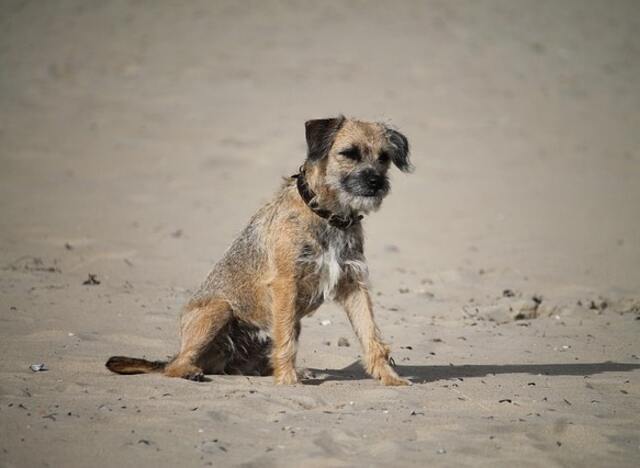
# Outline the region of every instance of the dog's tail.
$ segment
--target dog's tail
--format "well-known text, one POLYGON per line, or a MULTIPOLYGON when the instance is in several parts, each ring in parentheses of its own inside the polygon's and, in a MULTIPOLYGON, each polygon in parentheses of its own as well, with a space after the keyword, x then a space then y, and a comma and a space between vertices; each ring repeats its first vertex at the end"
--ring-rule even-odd
POLYGON ((111 356, 108 360, 105 365, 109 370, 115 373, 129 375, 136 374, 155 373, 159 373, 163 372, 167 364, 167 361, 150 361, 145 359, 119 356, 111 356))

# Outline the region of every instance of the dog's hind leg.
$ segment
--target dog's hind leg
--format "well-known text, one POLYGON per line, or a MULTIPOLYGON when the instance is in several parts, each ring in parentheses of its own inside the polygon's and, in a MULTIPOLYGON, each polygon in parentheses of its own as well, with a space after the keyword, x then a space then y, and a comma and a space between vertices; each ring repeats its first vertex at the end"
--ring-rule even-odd
POLYGON ((222 338, 226 339, 227 343, 223 343, 216 348, 226 348, 224 355, 228 358, 224 370, 224 374, 261 376, 272 375, 273 371, 270 360, 272 349, 272 341, 269 330, 262 329, 251 324, 235 319, 230 321, 228 335, 224 337, 222 335, 220 341, 224 341, 222 338))
MULTIPOLYGON (((219 333, 225 329, 232 315, 231 306, 225 301, 218 299, 213 299, 188 305, 181 318, 181 348, 179 354, 165 367, 164 374, 170 377, 179 377, 199 381, 204 380, 206 354, 219 333)), ((224 368, 224 361, 219 364, 224 368)))

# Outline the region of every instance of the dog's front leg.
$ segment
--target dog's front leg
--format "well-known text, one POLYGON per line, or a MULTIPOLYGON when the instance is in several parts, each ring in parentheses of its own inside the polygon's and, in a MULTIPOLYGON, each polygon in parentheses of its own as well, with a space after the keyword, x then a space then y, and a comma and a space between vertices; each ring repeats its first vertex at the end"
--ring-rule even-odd
POLYGON ((382 341, 379 330, 374 320, 371 298, 365 285, 357 283, 344 288, 338 299, 345 309, 353 328, 362 346, 365 355, 363 361, 367 372, 376 378, 380 379, 384 385, 410 385, 409 381, 400 377, 391 366, 389 362, 389 347, 382 341))
POLYGON ((295 368, 295 364, 297 349, 298 328, 295 310, 296 284, 292 277, 280 274, 272 283, 273 315, 273 348, 271 358, 274 375, 276 384, 283 384, 287 385, 296 384, 298 380, 295 368))

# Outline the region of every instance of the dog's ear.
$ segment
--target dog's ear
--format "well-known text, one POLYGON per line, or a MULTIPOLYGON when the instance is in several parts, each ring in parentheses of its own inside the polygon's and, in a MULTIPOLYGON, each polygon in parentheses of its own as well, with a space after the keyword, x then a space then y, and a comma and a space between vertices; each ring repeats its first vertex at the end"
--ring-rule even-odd
POLYGON ((401 133, 394 129, 385 126, 385 133, 389 143, 391 160, 402 172, 413 172, 414 167, 409 158, 409 144, 407 138, 401 133))
POLYGON ((339 116, 336 118, 309 120, 305 124, 306 139, 308 148, 307 158, 312 161, 317 161, 327 156, 330 150, 338 131, 342 126, 345 120, 345 116, 339 116))

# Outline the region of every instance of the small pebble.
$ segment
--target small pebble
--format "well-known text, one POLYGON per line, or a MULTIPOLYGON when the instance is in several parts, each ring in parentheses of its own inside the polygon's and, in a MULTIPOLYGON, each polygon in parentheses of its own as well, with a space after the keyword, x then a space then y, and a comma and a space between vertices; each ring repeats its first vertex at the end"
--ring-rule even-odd
POLYGON ((97 278, 97 276, 98 275, 89 273, 88 276, 88 278, 81 284, 86 285, 98 285, 101 283, 97 278))
POLYGON ((350 343, 347 338, 343 337, 340 337, 337 344, 340 347, 349 347, 350 345, 350 343))

